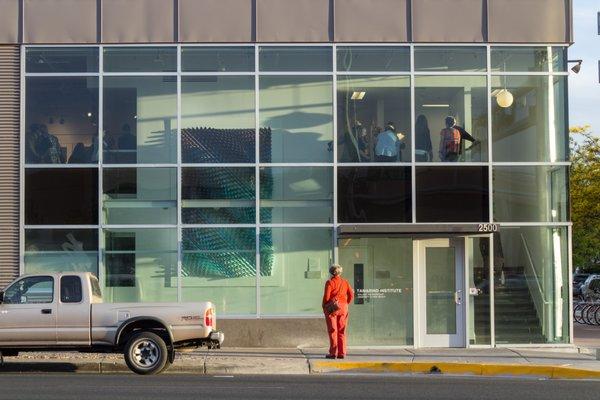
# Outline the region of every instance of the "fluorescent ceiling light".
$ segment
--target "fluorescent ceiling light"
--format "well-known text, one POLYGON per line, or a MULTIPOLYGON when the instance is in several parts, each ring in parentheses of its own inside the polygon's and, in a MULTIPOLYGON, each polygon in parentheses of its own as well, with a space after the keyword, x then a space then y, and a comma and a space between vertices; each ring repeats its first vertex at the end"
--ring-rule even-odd
POLYGON ((422 107, 427 108, 448 108, 451 106, 448 104, 423 104, 422 107))
POLYGON ((352 94, 351 99, 354 100, 361 100, 365 97, 366 93, 365 91, 354 91, 352 94))

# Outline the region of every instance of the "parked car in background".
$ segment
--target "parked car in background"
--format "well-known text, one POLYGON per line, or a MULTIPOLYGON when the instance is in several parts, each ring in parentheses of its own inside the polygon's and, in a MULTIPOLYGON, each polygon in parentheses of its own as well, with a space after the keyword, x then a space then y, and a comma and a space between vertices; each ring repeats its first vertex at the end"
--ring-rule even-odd
POLYGON ((581 294, 584 300, 588 302, 595 302, 600 301, 600 274, 590 274, 581 286, 581 294))
POLYGON ((581 287, 582 285, 589 276, 591 274, 587 273, 575 273, 573 276, 572 282, 573 290, 573 297, 576 298, 582 296, 581 287))
POLYGON ((216 316, 212 302, 188 303, 103 303, 99 283, 96 277, 89 273, 54 274, 28 275, 19 278, 0 294, 0 353, 4 356, 16 356, 21 351, 35 351, 74 350, 84 352, 122 352, 129 368, 137 374, 156 374, 165 370, 174 362, 175 350, 193 347, 206 346, 219 349, 224 339, 224 334, 216 330, 216 316))

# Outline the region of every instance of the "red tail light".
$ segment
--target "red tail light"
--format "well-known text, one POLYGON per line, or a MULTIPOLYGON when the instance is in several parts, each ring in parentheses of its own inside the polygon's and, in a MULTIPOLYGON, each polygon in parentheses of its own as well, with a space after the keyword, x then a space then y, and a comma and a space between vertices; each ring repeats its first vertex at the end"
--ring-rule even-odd
POLYGON ((205 326, 208 327, 215 327, 213 326, 214 322, 214 317, 213 319, 214 314, 214 310, 211 308, 210 308, 205 311, 204 321, 205 319, 205 326))

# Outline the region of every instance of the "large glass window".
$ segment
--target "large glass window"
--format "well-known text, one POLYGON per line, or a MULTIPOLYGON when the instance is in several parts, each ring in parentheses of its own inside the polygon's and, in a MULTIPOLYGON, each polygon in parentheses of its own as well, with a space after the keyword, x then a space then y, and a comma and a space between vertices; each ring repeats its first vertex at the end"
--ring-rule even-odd
POLYGON ((104 300, 108 302, 177 302, 177 230, 164 228, 156 229, 148 229, 130 228, 128 229, 105 229, 103 258, 105 271, 105 287, 102 292, 104 300))
POLYGON ((183 301, 211 301, 216 307, 219 315, 243 315, 256 314, 256 232, 254 228, 204 228, 200 229, 183 229, 182 291, 183 301))
POLYGON ((568 159, 568 135, 566 123, 565 99, 566 83, 565 77, 527 76, 494 76, 492 82, 492 130, 494 161, 507 162, 563 161, 568 159))
POLYGON ((175 224, 177 220, 177 172, 175 168, 104 168, 103 173, 103 219, 106 224, 175 224))
POLYGON ((489 221, 488 167, 470 166, 437 166, 433 167, 416 167, 416 206, 417 222, 484 222, 489 221))
POLYGON ((351 47, 337 46, 337 71, 359 71, 363 72, 370 71, 410 71, 410 48, 398 46, 355 46, 351 47))
POLYGON ((265 223, 332 223, 333 189, 333 169, 328 167, 265 167, 260 169, 260 222, 265 223))
POLYGON ((26 49, 26 72, 31 73, 75 73, 98 72, 99 60, 99 49, 96 47, 34 47, 26 49))
POLYGON ((94 168, 54 168, 50 169, 29 168, 25 169, 25 225, 85 225, 98 223, 98 170, 94 168))
POLYGON ((283 315, 287 314, 302 315, 322 315, 321 301, 325 282, 328 278, 328 269, 333 257, 333 248, 332 230, 328 228, 266 228, 260 230, 260 281, 261 315, 283 315))
POLYGON ((98 273, 98 231, 94 229, 25 229, 24 260, 25 273, 30 274, 69 271, 98 273))
POLYGON ((485 76, 416 76, 415 81, 415 161, 430 162, 474 162, 487 161, 488 120, 487 103, 487 81, 485 76))
POLYGON ((414 51, 415 65, 415 71, 430 72, 447 72, 454 71, 477 72, 485 72, 487 63, 486 58, 486 47, 458 46, 450 47, 428 46, 422 47, 415 47, 414 51))
POLYGON ((250 72, 255 70, 255 62, 254 47, 236 47, 232 46, 214 47, 182 47, 181 52, 181 68, 183 72, 250 72))
POLYGON ((494 211, 494 220, 502 222, 568 222, 568 171, 566 167, 538 166, 495 166, 493 172, 494 183, 493 187, 494 211))
POLYGON ((340 223, 412 222, 411 167, 339 167, 338 172, 338 219, 340 223))
POLYGON ((182 222, 188 224, 230 224, 235 223, 254 224, 256 216, 255 200, 256 196, 255 169, 243 167, 223 167, 221 168, 183 168, 182 173, 182 222))
POLYGON ((182 76, 182 92, 181 96, 182 108, 181 122, 182 162, 187 163, 253 163, 255 159, 255 78, 251 76, 226 76, 182 76))
POLYGON ((303 162, 332 162, 333 156, 333 118, 332 81, 330 76, 260 76, 260 161, 264 163, 303 162))
POLYGON ((495 331, 496 343, 501 344, 555 343, 569 343, 569 337, 569 259, 567 233, 566 227, 503 227, 494 241, 494 267, 495 331))
POLYGON ((469 305, 468 307, 467 326, 469 344, 480 345, 487 345, 491 344, 490 304, 490 261, 491 257, 490 252, 490 237, 471 237, 466 238, 466 244, 465 249, 466 253, 465 262, 469 289, 466 297, 469 305))
POLYGON ((328 72, 332 70, 332 50, 330 46, 324 46, 320 47, 314 46, 307 47, 289 46, 275 46, 273 47, 260 47, 259 52, 259 65, 260 71, 282 71, 302 72, 319 71, 328 72))
POLYGON ((343 162, 411 162, 411 121, 410 78, 399 76, 362 76, 348 75, 338 77, 337 88, 337 97, 338 161, 343 162))
POLYGON ((98 162, 98 77, 28 77, 26 81, 25 154, 25 162, 32 164, 85 164, 98 162))
POLYGON ((176 47, 104 47, 103 67, 105 72, 173 72, 177 71, 177 51, 176 47))
POLYGON ((104 156, 104 163, 128 164, 143 163, 173 163, 177 161, 177 81, 175 77, 145 76, 112 76, 104 78, 104 126, 104 136, 103 140, 104 156))

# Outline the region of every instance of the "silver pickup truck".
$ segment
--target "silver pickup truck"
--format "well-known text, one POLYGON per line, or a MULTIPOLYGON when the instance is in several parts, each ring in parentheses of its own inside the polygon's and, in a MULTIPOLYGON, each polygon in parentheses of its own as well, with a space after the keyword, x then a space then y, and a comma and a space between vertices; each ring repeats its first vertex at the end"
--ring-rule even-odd
POLYGON ((19 278, 0 293, 0 356, 16 356, 21 351, 40 351, 73 350, 84 352, 123 352, 126 363, 131 370, 139 374, 155 374, 164 371, 173 363, 176 350, 206 345, 210 348, 219 348, 225 336, 216 329, 216 318, 214 306, 211 302, 189 303, 103 303, 99 283, 96 277, 89 273, 25 275, 19 278))

